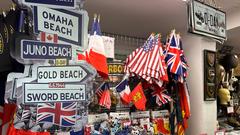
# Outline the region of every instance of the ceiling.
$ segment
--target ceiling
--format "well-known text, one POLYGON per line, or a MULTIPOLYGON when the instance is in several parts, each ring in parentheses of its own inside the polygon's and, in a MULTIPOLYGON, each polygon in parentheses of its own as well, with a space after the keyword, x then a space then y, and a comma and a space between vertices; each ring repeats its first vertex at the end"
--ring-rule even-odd
MULTIPOLYGON (((159 32, 165 35, 170 32, 170 30, 175 28, 178 32, 183 32, 187 31, 187 7, 186 3, 181 0, 85 0, 84 9, 88 11, 90 19, 90 22, 92 22, 93 14, 96 13, 101 15, 101 28, 103 32, 139 37, 146 38, 150 33, 155 32, 159 32)), ((240 7, 240 0, 215 0, 218 7, 219 7, 228 14, 230 11, 240 7)), ((240 38, 236 37, 240 34, 240 28, 228 30, 228 40, 225 44, 236 46, 236 44, 240 42, 240 38)), ((0 8, 7 10, 11 5, 11 0, 0 0, 0 8)), ((210 1, 212 0, 205 0, 210 1)))
MULTIPOLYGON (((155 32, 160 32, 164 35, 170 32, 170 30, 175 28, 178 31, 183 32, 187 31, 187 4, 181 0, 120 0, 122 1, 116 0, 86 0, 84 7, 88 12, 91 20, 94 13, 101 14, 101 21, 102 31, 106 32, 115 33, 119 34, 146 38, 150 33, 155 32)), ((218 7, 227 12, 235 8, 240 7, 240 0, 215 0, 218 7)))

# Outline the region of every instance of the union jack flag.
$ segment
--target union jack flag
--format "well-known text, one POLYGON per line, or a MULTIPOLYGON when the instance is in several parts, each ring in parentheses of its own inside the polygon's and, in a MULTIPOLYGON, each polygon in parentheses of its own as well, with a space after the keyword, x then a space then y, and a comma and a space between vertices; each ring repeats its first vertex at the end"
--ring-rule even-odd
POLYGON ((37 123, 42 123, 46 122, 53 123, 60 126, 69 127, 75 125, 76 117, 76 110, 77 102, 74 102, 70 103, 47 103, 39 104, 37 110, 37 123))
POLYGON ((172 32, 169 40, 167 44, 166 53, 165 61, 166 61, 168 69, 169 72, 174 74, 173 75, 174 79, 179 81, 182 82, 183 82, 183 79, 186 74, 187 66, 185 58, 183 54, 183 50, 181 48, 181 43, 180 36, 176 36, 175 32, 172 32))
POLYGON ((166 94, 164 92, 164 88, 162 87, 160 88, 155 89, 152 93, 151 93, 154 98, 156 95, 156 103, 160 106, 169 102, 170 101, 172 101, 172 98, 166 94))

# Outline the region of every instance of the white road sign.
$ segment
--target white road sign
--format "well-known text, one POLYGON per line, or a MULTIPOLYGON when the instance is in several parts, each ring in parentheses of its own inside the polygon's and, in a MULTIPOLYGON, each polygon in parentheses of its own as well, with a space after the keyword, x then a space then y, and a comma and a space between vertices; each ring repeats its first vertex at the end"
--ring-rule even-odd
POLYGON ((30 103, 38 103, 57 102, 71 102, 85 101, 86 99, 86 86, 82 84, 75 84, 55 83, 25 83, 24 86, 24 102, 25 104, 30 103))
POLYGON ((37 76, 37 80, 39 83, 56 82, 80 82, 82 80, 86 77, 87 77, 87 72, 80 66, 58 66, 60 67, 52 66, 54 67, 48 66, 40 66, 39 68, 38 66, 37 76))

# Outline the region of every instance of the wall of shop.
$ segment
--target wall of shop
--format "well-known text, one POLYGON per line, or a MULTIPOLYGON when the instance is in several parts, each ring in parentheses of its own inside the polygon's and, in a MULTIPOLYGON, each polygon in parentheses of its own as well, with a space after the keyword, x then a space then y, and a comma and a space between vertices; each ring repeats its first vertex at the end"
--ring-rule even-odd
POLYGON ((187 130, 187 135, 197 135, 201 134, 206 133, 209 135, 213 135, 216 128, 217 118, 217 108, 216 101, 204 101, 204 68, 203 69, 204 59, 203 50, 205 49, 215 51, 216 49, 216 42, 210 39, 201 36, 190 34, 186 34, 182 36, 183 40, 184 49, 187 60, 190 67, 189 71, 189 75, 187 79, 187 81, 190 93, 191 110, 191 114, 192 114, 189 120, 189 127, 187 130))

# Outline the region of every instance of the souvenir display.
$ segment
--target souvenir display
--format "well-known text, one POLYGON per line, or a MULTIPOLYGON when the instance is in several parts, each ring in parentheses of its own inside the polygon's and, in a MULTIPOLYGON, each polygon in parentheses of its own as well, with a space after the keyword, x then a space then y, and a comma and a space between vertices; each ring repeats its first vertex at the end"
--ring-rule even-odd
MULTIPOLYGON (((0 19, 0 57, 5 63, 0 64, 2 66, 0 75, 5 77, 0 82, 1 88, 5 89, 5 95, 3 94, 5 105, 3 111, 2 129, 2 134, 32 134, 83 135, 140 135, 183 134, 188 126, 187 121, 191 115, 190 110, 189 94, 186 82, 188 67, 183 48, 183 44, 180 35, 174 30, 168 35, 165 43, 163 43, 161 34, 157 33, 152 33, 142 45, 134 50, 123 60, 117 60, 114 53, 115 38, 103 36, 100 27, 100 15, 94 15, 93 21, 89 37, 87 33, 88 25, 88 16, 86 11, 82 9, 76 9, 75 6, 70 9, 49 8, 44 2, 42 6, 31 2, 26 2, 23 4, 16 3, 15 9, 8 12, 6 17, 1 14, 0 19), (15 71, 15 66, 23 67, 15 71), (8 72, 4 67, 10 67, 8 72), (10 19, 9 25, 5 22, 10 19), (16 19, 10 16, 16 16, 16 19), (5 81, 6 85, 1 82, 5 81)), ((215 81, 210 70, 208 78, 211 82, 215 81)), ((212 57, 208 56, 210 61, 209 65, 213 68, 212 57)), ((235 81, 232 77, 231 85, 233 90, 235 81)), ((228 121, 234 121, 232 118, 228 121)))

